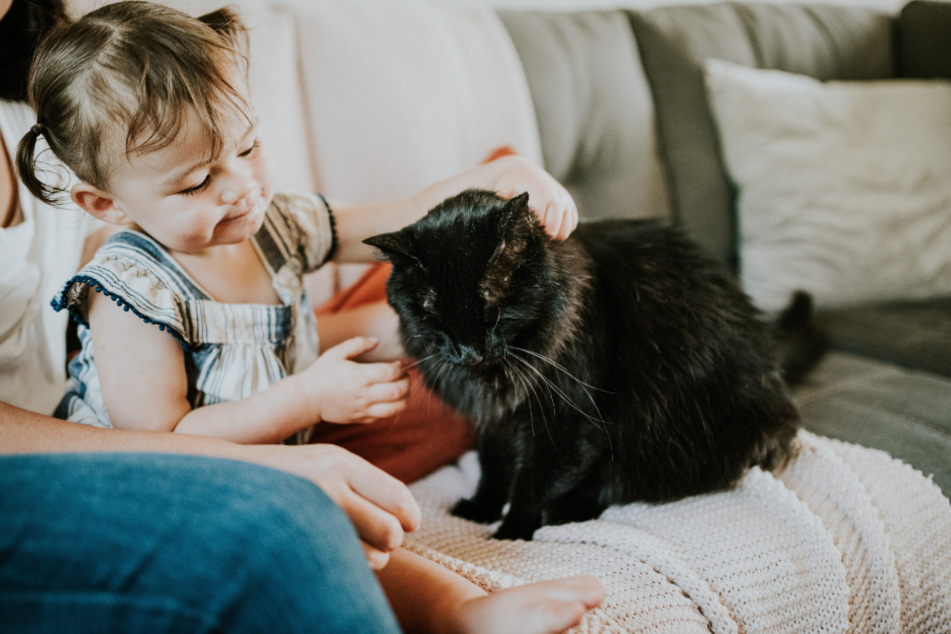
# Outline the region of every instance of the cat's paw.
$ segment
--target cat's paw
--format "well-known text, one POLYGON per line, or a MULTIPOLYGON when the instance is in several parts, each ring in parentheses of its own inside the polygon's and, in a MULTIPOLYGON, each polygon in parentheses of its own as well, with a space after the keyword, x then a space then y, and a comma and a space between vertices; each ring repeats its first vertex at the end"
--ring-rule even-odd
POLYGON ((519 540, 532 541, 534 532, 539 527, 532 525, 510 521, 506 519, 497 531, 493 534, 493 538, 501 540, 519 540))
POLYGON ((483 504, 479 504, 469 499, 461 499, 452 507, 451 512, 454 516, 479 523, 484 524, 488 524, 498 520, 501 516, 501 510, 498 511, 483 504))

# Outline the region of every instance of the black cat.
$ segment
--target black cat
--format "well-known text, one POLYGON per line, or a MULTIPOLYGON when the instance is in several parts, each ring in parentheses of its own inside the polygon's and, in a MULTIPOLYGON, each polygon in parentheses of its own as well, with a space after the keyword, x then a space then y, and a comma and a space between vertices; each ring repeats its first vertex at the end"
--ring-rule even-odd
POLYGON ((754 464, 768 470, 783 466, 795 453, 799 417, 783 379, 774 328, 751 303, 727 268, 707 257, 679 231, 655 221, 622 220, 582 223, 566 242, 550 241, 529 209, 527 193, 506 202, 489 191, 469 190, 438 205, 419 221, 399 231, 368 238, 394 266, 387 285, 388 300, 399 315, 401 335, 407 353, 416 358, 425 384, 476 425, 482 475, 475 495, 453 507, 456 515, 485 523, 499 519, 507 502, 512 503, 495 537, 529 539, 540 525, 592 519, 610 505, 638 501, 661 502, 730 487, 754 464))

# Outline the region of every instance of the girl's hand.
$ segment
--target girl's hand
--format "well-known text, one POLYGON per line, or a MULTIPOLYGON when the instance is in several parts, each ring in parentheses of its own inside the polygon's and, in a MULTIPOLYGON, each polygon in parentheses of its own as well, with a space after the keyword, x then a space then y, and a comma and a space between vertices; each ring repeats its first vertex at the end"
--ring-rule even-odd
POLYGON ((529 206, 536 215, 548 234, 558 240, 565 240, 576 227, 580 218, 574 200, 565 188, 542 168, 526 158, 515 155, 509 155, 492 161, 483 167, 489 171, 490 184, 486 188, 494 191, 504 198, 511 198, 525 192, 529 193, 529 206))
POLYGON ((558 240, 566 239, 578 225, 579 216, 574 200, 565 188, 547 172, 527 158, 515 154, 494 159, 430 186, 411 197, 394 202, 369 205, 345 205, 335 201, 330 202, 338 212, 335 216, 338 244, 334 260, 338 262, 373 262, 377 256, 377 249, 362 242, 367 237, 391 231, 396 231, 416 221, 441 202, 467 189, 476 188, 493 191, 504 198, 511 198, 526 192, 530 195, 528 204, 548 234, 558 240))
POLYGON ((321 420, 336 423, 368 423, 380 418, 392 416, 405 408, 409 384, 409 380, 401 363, 397 361, 388 363, 360 363, 352 359, 372 350, 378 345, 376 338, 364 337, 353 337, 331 348, 322 354, 316 362, 300 376, 313 405, 314 411, 320 412, 321 420))

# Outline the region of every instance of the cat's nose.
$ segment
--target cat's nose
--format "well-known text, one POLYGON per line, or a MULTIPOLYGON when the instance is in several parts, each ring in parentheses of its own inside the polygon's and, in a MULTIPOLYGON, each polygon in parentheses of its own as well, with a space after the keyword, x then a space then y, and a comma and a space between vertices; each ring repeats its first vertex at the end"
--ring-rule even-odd
POLYGON ((463 344, 452 343, 449 347, 450 356, 449 360, 457 364, 467 366, 473 366, 477 365, 483 361, 484 355, 473 347, 463 344))

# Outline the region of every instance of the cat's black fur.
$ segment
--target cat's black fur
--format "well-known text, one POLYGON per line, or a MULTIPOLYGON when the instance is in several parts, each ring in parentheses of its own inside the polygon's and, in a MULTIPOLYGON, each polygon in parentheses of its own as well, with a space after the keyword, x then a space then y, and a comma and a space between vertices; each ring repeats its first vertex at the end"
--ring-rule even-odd
POLYGON ((394 265, 387 287, 389 301, 400 317, 401 336, 407 353, 417 359, 424 383, 476 425, 482 477, 474 496, 455 505, 454 514, 484 523, 500 519, 505 503, 512 503, 495 537, 530 539, 539 525, 595 518, 609 505, 638 501, 661 502, 730 487, 753 465, 769 470, 782 466, 794 453, 799 418, 782 376, 773 327, 754 307, 726 268, 704 255, 682 232, 653 221, 624 220, 582 223, 566 242, 550 241, 527 206, 527 194, 507 202, 488 192, 471 190, 443 202, 422 219, 399 231, 367 239, 394 265))

